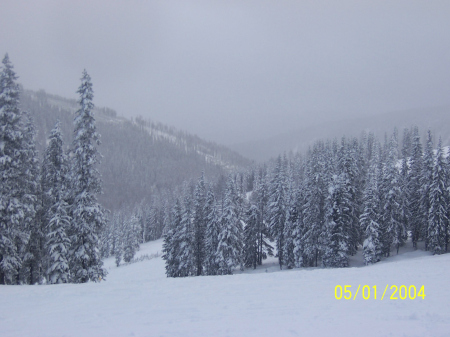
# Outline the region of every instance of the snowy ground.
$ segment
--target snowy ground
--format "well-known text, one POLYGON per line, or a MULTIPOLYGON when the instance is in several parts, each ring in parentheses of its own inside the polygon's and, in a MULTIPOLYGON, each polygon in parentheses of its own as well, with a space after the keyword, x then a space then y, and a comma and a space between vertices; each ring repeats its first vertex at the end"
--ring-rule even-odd
MULTIPOLYGON (((353 268, 339 269, 299 269, 280 272, 274 258, 256 271, 250 271, 230 276, 179 278, 165 278, 164 263, 160 257, 116 268, 112 258, 104 261, 109 273, 107 281, 97 283, 44 286, 0 286, 0 336, 244 336, 362 336, 366 337, 373 336, 450 336, 450 255, 432 256, 422 251, 413 251, 408 246, 399 255, 369 267, 362 267, 361 258, 357 257, 352 260, 353 268), (389 300, 390 292, 381 302, 380 297, 386 285, 425 286, 425 299, 389 300), (377 285, 377 299, 364 300, 360 292, 355 300, 335 300, 335 285, 351 285, 354 293, 359 284, 372 286, 377 285)), ((162 240, 143 245, 138 255, 161 253, 162 240)))

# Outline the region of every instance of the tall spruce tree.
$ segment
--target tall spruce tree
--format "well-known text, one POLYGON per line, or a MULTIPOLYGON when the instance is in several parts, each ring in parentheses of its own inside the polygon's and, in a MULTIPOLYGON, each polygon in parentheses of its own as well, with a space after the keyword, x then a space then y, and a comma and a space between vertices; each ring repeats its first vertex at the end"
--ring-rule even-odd
POLYGON ((402 221, 400 178, 399 172, 396 166, 398 158, 397 149, 397 141, 395 135, 393 135, 390 140, 388 147, 388 152, 383 171, 382 185, 381 185, 383 205, 382 212, 382 235, 383 253, 388 257, 390 254, 391 245, 395 246, 398 254, 399 247, 404 244, 406 237, 406 229, 402 221))
POLYGON ((324 251, 322 260, 325 267, 347 267, 351 241, 348 228, 352 221, 352 211, 350 206, 351 202, 351 194, 348 188, 346 175, 342 173, 339 175, 333 175, 328 188, 328 196, 326 200, 325 229, 322 235, 323 237, 324 251))
POLYGON ((206 217, 204 213, 204 209, 206 201, 206 188, 205 183, 204 174, 203 172, 197 183, 194 193, 194 209, 193 220, 194 236, 193 240, 194 256, 194 260, 196 271, 196 275, 198 276, 202 275, 203 271, 203 267, 205 258, 205 241, 206 221, 206 217))
POLYGON ((220 219, 217 205, 212 186, 210 186, 207 192, 205 208, 204 209, 204 214, 206 218, 205 248, 205 266, 207 275, 217 275, 219 267, 217 260, 217 251, 219 243, 220 225, 220 219))
POLYGON ((18 272, 22 264, 22 258, 21 254, 28 243, 29 235, 24 225, 26 220, 31 214, 33 210, 23 189, 24 159, 26 155, 24 145, 24 135, 21 122, 21 115, 19 109, 19 87, 16 82, 17 78, 7 53, 2 62, 3 66, 0 75, 0 169, 2 180, 0 187, 0 284, 13 284, 18 282, 18 272))
POLYGON ((425 241, 425 250, 429 250, 429 235, 428 231, 429 227, 428 225, 430 205, 430 191, 433 178, 434 159, 433 146, 433 141, 432 134, 430 130, 428 130, 426 146, 425 146, 423 158, 422 172, 420 182, 421 187, 420 190, 421 193, 420 210, 423 225, 421 228, 421 236, 425 241))
POLYGON ((217 255, 217 260, 219 267, 218 274, 222 275, 231 274, 234 267, 243 265, 242 256, 243 245, 242 234, 242 226, 238 216, 238 212, 236 203, 237 193, 233 176, 231 174, 228 179, 225 195, 223 214, 221 220, 221 231, 219 235, 219 241, 217 255))
POLYGON ((361 230, 364 234, 363 251, 364 260, 366 265, 375 263, 381 260, 382 253, 381 234, 380 230, 381 212, 381 206, 380 202, 381 196, 379 186, 378 177, 380 177, 379 170, 379 160, 378 151, 375 150, 370 163, 368 177, 363 199, 363 211, 360 217, 361 230))
POLYGON ((93 110, 94 106, 92 102, 93 96, 93 91, 90 77, 84 69, 81 80, 81 84, 77 92, 81 96, 78 102, 80 107, 74 120, 75 127, 74 132, 75 137, 73 142, 71 170, 71 212, 72 222, 70 230, 71 248, 71 271, 72 281, 76 283, 83 283, 90 280, 96 282, 104 278, 107 272, 103 268, 98 247, 100 233, 106 222, 104 211, 97 201, 97 196, 101 191, 101 182, 99 174, 96 168, 100 158, 97 147, 100 143, 100 136, 97 132, 93 110))
POLYGON ((192 196, 190 190, 186 187, 185 189, 181 211, 181 219, 180 228, 177 232, 176 241, 179 246, 179 249, 177 254, 178 270, 177 274, 182 277, 191 276, 196 274, 194 255, 194 229, 192 221, 192 196))
POLYGON ((412 141, 412 148, 409 163, 410 168, 408 181, 409 203, 408 202, 410 220, 409 221, 409 228, 411 232, 411 237, 414 248, 417 248, 417 243, 421 236, 422 231, 423 217, 421 213, 421 178, 423 170, 423 153, 418 128, 414 126, 413 130, 412 141))
POLYGON ((39 180, 39 162, 35 142, 35 137, 36 133, 33 119, 29 113, 23 111, 22 116, 23 144, 22 171, 21 187, 23 194, 22 201, 25 207, 25 217, 22 226, 29 235, 29 239, 27 245, 22 247, 22 264, 19 277, 19 282, 29 284, 34 284, 42 281, 44 276, 43 265, 43 256, 44 232, 41 219, 41 196, 39 180))
POLYGON ((429 249, 435 254, 441 254, 447 250, 448 230, 448 223, 449 195, 447 183, 448 179, 448 173, 446 164, 444 160, 441 140, 439 140, 438 148, 436 153, 432 175, 432 181, 430 186, 429 197, 428 228, 428 235, 429 249))
POLYGON ((46 254, 45 264, 46 268, 47 282, 52 283, 66 283, 70 281, 69 260, 70 239, 67 234, 70 224, 70 218, 68 214, 68 205, 65 199, 67 192, 67 159, 64 153, 62 135, 60 129, 60 122, 57 122, 55 126, 52 130, 49 139, 49 143, 46 150, 43 162, 41 175, 42 201, 42 220, 45 226, 46 237, 44 250, 46 254))
POLYGON ((277 252, 280 269, 282 269, 283 261, 284 233, 284 229, 286 214, 286 210, 285 206, 287 190, 286 181, 286 170, 285 163, 279 155, 275 166, 270 184, 269 201, 268 216, 269 214, 269 228, 271 237, 276 241, 277 252))

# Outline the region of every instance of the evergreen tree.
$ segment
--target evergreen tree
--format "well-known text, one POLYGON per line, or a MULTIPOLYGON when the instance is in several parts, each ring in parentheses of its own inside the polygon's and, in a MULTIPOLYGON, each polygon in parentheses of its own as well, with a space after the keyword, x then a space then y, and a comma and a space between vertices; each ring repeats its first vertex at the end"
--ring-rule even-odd
POLYGON ((417 243, 423 231, 422 229, 423 217, 421 213, 421 178, 423 170, 423 152, 418 129, 416 126, 413 130, 412 151, 409 162, 410 169, 408 183, 409 201, 408 205, 410 218, 409 222, 409 226, 411 233, 412 240, 414 248, 417 248, 417 243))
POLYGON ((381 196, 379 190, 378 176, 380 176, 378 171, 379 161, 377 151, 374 152, 369 170, 369 174, 363 200, 363 211, 360 217, 361 230, 365 233, 365 236, 363 244, 363 252, 365 263, 366 265, 375 263, 379 261, 382 255, 382 246, 380 240, 380 223, 381 217, 380 200, 381 196))
POLYGON ((97 201, 96 195, 101 192, 101 181, 96 166, 100 156, 97 149, 100 136, 97 132, 93 112, 93 91, 90 77, 85 70, 81 79, 81 84, 77 92, 80 96, 79 103, 80 109, 76 112, 73 149, 71 180, 71 212, 72 222, 70 230, 71 238, 71 275, 74 283, 83 283, 90 280, 96 282, 104 278, 107 272, 102 268, 103 262, 101 261, 98 247, 99 243, 99 235, 106 222, 104 211, 97 201))
POLYGON ((191 194, 188 188, 185 189, 181 213, 181 218, 180 229, 177 234, 176 238, 179 248, 177 256, 178 263, 178 275, 182 277, 195 275, 196 271, 195 269, 194 250, 194 229, 192 221, 192 205, 191 194))
POLYGON ((428 237, 429 249, 435 254, 441 254, 445 251, 447 251, 448 229, 448 211, 449 199, 447 182, 448 178, 448 174, 446 164, 444 160, 441 140, 440 140, 435 158, 432 176, 432 182, 430 186, 429 197, 430 199, 429 204, 430 206, 428 216, 428 237))
POLYGON ((259 211, 256 205, 250 205, 246 213, 246 218, 244 232, 244 261, 245 267, 250 268, 256 269, 258 262, 258 232, 259 216, 259 211))
POLYGON ((280 156, 279 156, 275 167, 270 185, 269 206, 268 212, 269 218, 269 229, 271 236, 276 242, 279 265, 281 270, 283 263, 284 231, 286 212, 285 206, 287 189, 286 184, 285 166, 280 156))
POLYGON ((322 260, 325 267, 348 267, 348 256, 350 249, 349 245, 351 241, 346 226, 349 226, 352 220, 351 208, 349 206, 351 203, 351 195, 346 183, 346 174, 333 175, 328 190, 328 196, 326 201, 325 230, 323 234, 324 251, 322 260))
POLYGON ((221 221, 221 231, 219 235, 219 241, 217 255, 217 261, 219 265, 218 274, 222 275, 231 274, 234 267, 238 266, 243 264, 242 257, 243 240, 242 239, 242 227, 238 216, 236 202, 236 189, 233 177, 230 175, 228 179, 225 196, 223 213, 221 221))
POLYGON ((420 206, 421 220, 424 225, 422 227, 421 236, 425 241, 425 250, 429 250, 429 234, 428 232, 429 226, 427 225, 429 220, 430 201, 431 199, 430 194, 430 190, 433 178, 434 157, 433 150, 433 143, 431 131, 429 130, 423 158, 422 172, 420 181, 421 189, 420 187, 421 197, 420 206))
POLYGON ((63 143, 59 121, 52 130, 49 139, 49 143, 45 153, 42 169, 41 178, 42 194, 43 198, 42 205, 42 219, 46 227, 45 234, 46 232, 45 251, 47 256, 46 261, 47 270, 46 271, 48 283, 66 283, 70 281, 69 262, 69 255, 70 241, 67 235, 70 223, 70 218, 68 214, 68 206, 64 198, 67 193, 67 183, 66 179, 67 169, 67 161, 63 149, 63 143))
POLYGON ((139 226, 137 217, 134 215, 132 215, 129 220, 125 222, 124 226, 125 234, 124 232, 123 249, 123 259, 126 263, 130 262, 133 258, 135 254, 139 249, 139 226))
POLYGON ((204 213, 204 209, 206 201, 206 189, 205 185, 204 172, 199 179, 194 192, 194 216, 193 220, 194 234, 194 247, 194 260, 196 271, 196 275, 198 276, 202 275, 203 271, 203 267, 205 258, 205 241, 206 221, 206 217, 204 213))
POLYGON ((47 263, 48 267, 46 273, 48 282, 53 284, 58 283, 68 283, 70 279, 70 272, 69 268, 68 255, 70 244, 70 240, 67 235, 66 231, 70 224, 70 218, 67 212, 68 206, 62 197, 59 197, 57 202, 51 207, 50 211, 51 217, 48 224, 46 245, 47 251, 47 263))
POLYGON ((402 210, 401 209, 401 194, 398 170, 396 166, 398 158, 397 153, 397 142, 395 136, 392 136, 390 142, 389 141, 388 153, 383 171, 382 186, 381 185, 383 203, 382 214, 382 225, 381 229, 382 235, 381 239, 385 256, 389 256, 391 245, 395 245, 397 252, 400 246, 403 245, 406 239, 406 229, 404 225, 401 221, 402 210))
POLYGON ((314 146, 312 152, 309 157, 306 171, 305 184, 305 198, 306 202, 303 206, 303 222, 304 226, 302 239, 300 239, 302 246, 302 266, 318 266, 318 262, 321 257, 323 246, 320 240, 321 234, 324 229, 324 210, 326 191, 325 182, 326 180, 323 173, 323 143, 318 142, 314 146))
POLYGON ((166 273, 167 277, 175 277, 179 276, 179 256, 180 243, 178 239, 181 225, 181 206, 178 198, 173 206, 172 215, 172 220, 166 233, 164 236, 163 247, 163 253, 162 257, 165 261, 165 265, 166 273))
POLYGON ((219 267, 217 260, 217 252, 219 243, 220 225, 220 220, 215 197, 211 186, 208 190, 207 194, 205 207, 204 210, 204 214, 206 218, 205 250, 205 266, 207 275, 217 275, 219 267))
POLYGON ((17 78, 7 53, 2 62, 3 66, 0 76, 0 168, 2 180, 0 186, 0 284, 8 284, 17 283, 18 272, 22 264, 21 252, 28 242, 29 234, 24 226, 25 222, 33 213, 22 185, 23 181, 24 166, 23 159, 25 155, 23 130, 21 128, 21 115, 19 111, 19 87, 16 83, 17 78))
POLYGON ((20 271, 20 282, 28 284, 33 284, 42 281, 45 271, 43 271, 43 255, 44 233, 41 220, 42 214, 40 205, 41 194, 39 180, 39 165, 38 156, 35 144, 35 136, 36 134, 33 119, 27 112, 22 113, 23 144, 22 171, 21 187, 23 194, 22 201, 25 211, 25 217, 22 225, 26 232, 30 235, 27 245, 21 247, 22 263, 20 271))
POLYGON ((285 203, 286 214, 285 217, 285 223, 283 227, 283 235, 284 239, 283 246, 283 262, 289 270, 295 267, 294 240, 295 225, 297 221, 299 210, 297 206, 296 197, 296 190, 294 186, 294 179, 293 168, 291 164, 287 167, 287 187, 285 203))

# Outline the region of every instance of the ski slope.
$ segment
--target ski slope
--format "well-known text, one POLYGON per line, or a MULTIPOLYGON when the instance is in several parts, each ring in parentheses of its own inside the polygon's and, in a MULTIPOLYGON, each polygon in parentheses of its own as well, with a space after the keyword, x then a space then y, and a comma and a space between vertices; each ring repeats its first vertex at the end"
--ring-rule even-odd
MULTIPOLYGON (((409 246, 398 255, 372 266, 341 269, 298 269, 279 272, 274 258, 260 268, 235 275, 181 278, 166 278, 164 272, 164 261, 159 257, 116 268, 113 258, 106 259, 105 265, 109 272, 107 280, 99 283, 29 286, 0 286, 0 336, 184 336, 346 336, 419 336, 450 337, 450 254, 439 256, 430 256, 428 252, 414 251, 409 246), (425 299, 390 300, 388 293, 381 302, 382 292, 387 285, 425 286, 425 299), (372 286, 376 285, 378 290, 377 299, 363 300, 360 291, 355 300, 335 300, 335 285, 351 285, 354 292, 359 284, 372 286)), ((162 240, 143 244, 138 255, 161 253, 162 240)), ((359 266, 362 262, 357 257, 352 260, 352 265, 359 266)))

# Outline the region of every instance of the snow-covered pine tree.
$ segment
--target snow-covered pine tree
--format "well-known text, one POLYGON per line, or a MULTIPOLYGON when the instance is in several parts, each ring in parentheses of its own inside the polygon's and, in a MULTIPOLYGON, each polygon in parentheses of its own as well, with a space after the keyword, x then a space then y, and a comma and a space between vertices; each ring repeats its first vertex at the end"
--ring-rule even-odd
POLYGON ((433 178, 434 157, 433 148, 433 141, 432 134, 430 130, 428 130, 427 140, 424 152, 422 166, 422 172, 420 180, 420 184, 421 186, 420 191, 421 193, 420 210, 423 226, 421 227, 422 231, 420 236, 425 240, 425 250, 430 250, 429 243, 428 224, 430 205, 430 190, 433 178))
POLYGON ((339 179, 334 182, 339 182, 338 186, 342 187, 342 192, 336 192, 338 193, 342 193, 342 211, 345 212, 341 215, 346 219, 343 225, 344 237, 348 237, 348 253, 352 255, 356 254, 357 247, 360 242, 359 206, 362 203, 360 199, 362 194, 360 191, 361 186, 359 186, 360 180, 358 162, 357 164, 358 154, 358 144, 356 139, 349 145, 343 137, 338 153, 337 164, 338 168, 337 172, 339 179))
POLYGON ((185 189, 181 211, 181 217, 180 230, 177 231, 176 240, 179 246, 177 257, 178 270, 177 274, 182 277, 191 276, 196 274, 194 255, 194 229, 192 221, 192 194, 186 186, 185 189))
POLYGON ((49 142, 44 157, 41 174, 42 202, 42 219, 45 226, 46 239, 45 244, 45 249, 46 257, 45 261, 47 280, 48 283, 66 283, 70 281, 69 260, 69 256, 70 240, 67 233, 70 223, 70 218, 68 214, 68 206, 64 199, 67 192, 67 159, 64 153, 62 136, 60 129, 60 122, 58 121, 52 130, 49 138, 49 142))
POLYGON ((396 165, 398 160, 397 149, 397 141, 394 134, 390 140, 388 148, 388 153, 383 171, 383 176, 381 188, 382 192, 382 198, 383 202, 381 228, 382 235, 381 237, 384 255, 389 257, 391 245, 395 246, 398 254, 398 248, 406 242, 406 229, 401 220, 402 211, 400 183, 399 179, 400 175, 396 165))
POLYGON ((304 248, 304 237, 306 233, 307 228, 303 221, 303 211, 305 207, 306 203, 305 195, 304 180, 302 180, 297 188, 295 196, 295 202, 297 210, 297 215, 295 223, 293 225, 294 230, 292 234, 293 238, 294 252, 293 250, 295 261, 295 266, 299 268, 304 267, 308 259, 305 255, 304 248))
POLYGON ((449 221, 448 217, 449 203, 449 195, 447 183, 448 179, 448 173, 446 164, 443 155, 441 139, 439 139, 438 147, 434 161, 434 165, 432 175, 432 181, 430 186, 429 195, 430 200, 429 203, 430 206, 428 216, 428 237, 429 249, 435 254, 441 254, 445 251, 447 251, 448 229, 449 221))
POLYGON ((312 151, 308 156, 304 189, 304 194, 305 202, 303 206, 303 222, 304 226, 302 238, 300 240, 302 247, 302 266, 317 266, 322 254, 322 245, 320 241, 320 236, 324 229, 324 208, 326 191, 324 174, 323 170, 324 162, 323 156, 324 152, 324 146, 322 142, 317 142, 313 147, 312 151))
POLYGON ((368 177, 363 199, 363 211, 360 217, 361 230, 366 234, 364 235, 363 250, 364 260, 366 265, 375 263, 379 261, 382 255, 382 246, 380 240, 380 228, 381 212, 380 197, 378 178, 380 175, 378 171, 379 169, 379 157, 376 145, 374 145, 375 149, 374 149, 368 173, 368 177))
POLYGON ((351 241, 348 228, 352 221, 351 198, 351 194, 348 188, 347 177, 344 171, 338 175, 333 175, 329 185, 325 208, 326 212, 325 217, 325 230, 322 234, 323 238, 324 250, 322 260, 324 267, 347 267, 351 241))
POLYGON ((268 217, 269 219, 269 229, 272 239, 276 241, 277 252, 280 269, 282 269, 283 261, 284 231, 286 212, 286 196, 287 192, 286 179, 286 168, 283 161, 279 155, 275 166, 270 184, 269 197, 268 217))
POLYGON ((406 230, 410 228, 410 223, 411 217, 410 206, 411 194, 410 185, 409 181, 411 176, 410 173, 410 160, 412 149, 412 144, 411 133, 409 129, 405 129, 403 137, 403 144, 401 153, 399 177, 399 185, 401 193, 400 198, 400 209, 401 213, 400 217, 400 221, 405 229, 406 230))
POLYGON ((76 283, 83 283, 90 280, 96 282, 102 280, 107 272, 102 266, 99 250, 99 235, 106 222, 104 211, 97 201, 97 196, 101 191, 101 182, 99 174, 96 168, 100 158, 97 147, 100 143, 100 136, 97 132, 93 110, 94 106, 92 102, 93 96, 93 91, 90 77, 84 69, 81 80, 81 84, 77 92, 81 96, 78 102, 80 107, 74 120, 74 138, 72 150, 71 175, 71 208, 72 221, 70 230, 71 248, 71 259, 70 264, 72 281, 76 283))
POLYGON ((178 240, 180 232, 181 226, 181 211, 182 213, 180 202, 177 198, 173 207, 172 212, 171 222, 164 236, 163 247, 163 253, 162 257, 165 261, 165 265, 166 273, 167 277, 175 277, 179 276, 179 253, 180 243, 178 240))
POLYGON ((246 212, 244 234, 244 263, 245 267, 250 268, 256 269, 258 262, 258 236, 259 212, 257 205, 250 205, 246 212))
POLYGON ((23 144, 22 171, 21 187, 23 195, 22 200, 25 212, 25 217, 22 225, 25 231, 29 233, 30 237, 26 246, 22 246, 22 265, 19 274, 19 283, 34 284, 42 281, 44 274, 42 262, 43 256, 44 232, 41 219, 41 196, 39 180, 39 163, 38 156, 35 144, 35 137, 36 133, 34 123, 30 114, 23 112, 22 116, 23 144))
POLYGON ((287 169, 287 175, 286 177, 287 185, 285 203, 286 214, 285 217, 285 223, 283 227, 283 235, 284 239, 283 246, 283 262, 289 270, 295 267, 294 242, 294 237, 295 227, 297 220, 299 211, 297 202, 296 201, 296 189, 294 185, 294 179, 293 168, 292 163, 289 163, 287 169))
POLYGON ((260 215, 258 225, 258 265, 262 265, 262 260, 267 258, 268 255, 273 255, 273 249, 269 242, 267 238, 269 232, 267 224, 267 212, 268 207, 267 205, 269 197, 267 179, 266 167, 264 166, 259 168, 259 172, 256 181, 254 185, 254 190, 251 197, 258 209, 260 215))
POLYGON ((242 257, 243 242, 242 235, 242 226, 237 214, 236 195, 237 194, 234 180, 232 175, 230 175, 227 182, 227 186, 225 196, 223 214, 221 220, 221 231, 219 235, 219 241, 217 255, 217 261, 219 265, 218 274, 222 275, 231 274, 234 267, 238 266, 243 264, 242 257))
POLYGON ((206 218, 205 248, 205 267, 207 275, 217 275, 218 270, 219 266, 217 262, 217 252, 219 241, 219 236, 221 228, 220 225, 221 225, 216 200, 214 195, 212 186, 210 186, 207 192, 205 208, 204 209, 204 214, 206 218))
POLYGON ((17 275, 22 263, 20 252, 23 251, 28 242, 29 234, 23 226, 30 213, 30 206, 27 200, 24 200, 23 181, 24 164, 23 159, 25 155, 24 142, 24 137, 21 122, 21 115, 19 109, 19 87, 16 82, 17 78, 7 53, 2 62, 3 66, 0 75, 0 171, 2 175, 2 182, 0 186, 0 284, 12 284, 17 283, 17 275))
POLYGON ((125 221, 124 226, 125 234, 124 232, 123 249, 123 259, 126 263, 130 262, 133 258, 135 254, 139 249, 139 224, 138 219, 133 213, 129 219, 125 221))
POLYGON ((409 221, 409 228, 411 232, 412 240, 414 248, 417 248, 417 243, 421 236, 422 230, 423 217, 421 213, 421 178, 423 170, 423 156, 422 145, 420 141, 420 137, 418 127, 413 127, 412 144, 412 149, 409 161, 409 166, 410 168, 408 182, 409 201, 408 203, 410 220, 409 221))
POLYGON ((114 239, 113 250, 113 254, 115 257, 115 262, 117 267, 119 266, 121 261, 122 261, 123 256, 124 236, 125 234, 124 221, 122 216, 121 213, 116 213, 113 218, 113 233, 114 239))
POLYGON ((194 207, 193 222, 194 236, 193 240, 194 256, 195 272, 197 276, 202 275, 203 271, 203 266, 205 262, 205 241, 206 221, 206 217, 204 213, 204 209, 206 201, 206 190, 204 174, 203 172, 197 183, 194 193, 194 207))

